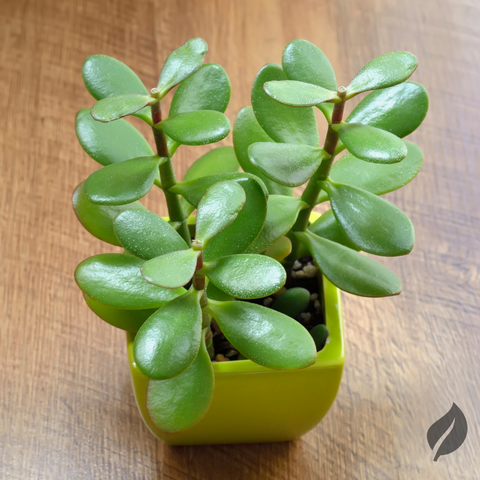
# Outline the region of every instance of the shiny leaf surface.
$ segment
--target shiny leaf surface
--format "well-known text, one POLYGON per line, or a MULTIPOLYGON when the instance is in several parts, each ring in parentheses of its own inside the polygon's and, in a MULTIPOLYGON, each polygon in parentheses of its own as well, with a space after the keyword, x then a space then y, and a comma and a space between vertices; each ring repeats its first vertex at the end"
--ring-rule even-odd
POLYGON ((300 314, 306 310, 310 302, 310 293, 307 289, 299 287, 294 287, 286 290, 277 297, 271 306, 271 308, 284 314, 292 318, 297 318, 300 314))
POLYGON ((240 170, 240 166, 237 160, 234 150, 231 146, 221 146, 213 149, 196 160, 187 171, 184 176, 184 181, 190 181, 201 177, 220 174, 224 173, 237 172, 240 170))
POLYGON ((263 87, 265 92, 273 99, 282 104, 297 107, 310 107, 331 100, 339 98, 335 92, 312 84, 300 81, 288 80, 282 81, 274 81, 266 82, 263 87))
POLYGON ((284 236, 277 240, 274 244, 270 245, 265 251, 265 255, 275 259, 275 260, 280 261, 284 260, 292 251, 292 242, 288 237, 284 236))
POLYGON ((148 95, 130 94, 122 95, 105 98, 99 101, 92 107, 91 112, 92 117, 97 121, 104 122, 104 123, 113 121, 125 116, 132 115, 145 107, 156 102, 157 101, 148 95))
POLYGON ((334 215, 332 210, 327 210, 314 222, 308 227, 309 230, 318 236, 322 237, 350 248, 357 250, 359 249, 346 235, 338 223, 334 215))

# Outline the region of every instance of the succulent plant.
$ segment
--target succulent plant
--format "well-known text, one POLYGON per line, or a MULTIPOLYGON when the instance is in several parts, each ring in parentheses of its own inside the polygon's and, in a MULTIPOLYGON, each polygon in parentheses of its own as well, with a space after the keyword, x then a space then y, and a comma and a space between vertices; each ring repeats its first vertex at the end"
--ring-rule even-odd
POLYGON ((87 258, 76 268, 75 277, 89 307, 101 318, 117 328, 135 332, 134 356, 138 368, 150 379, 146 403, 153 424, 166 433, 178 433, 194 426, 207 413, 214 391, 212 325, 223 334, 240 356, 273 369, 301 369, 314 363, 329 334, 324 323, 308 330, 295 319, 306 310, 312 295, 304 288, 291 288, 276 296, 270 308, 251 301, 275 295, 282 287, 299 257, 309 253, 321 273, 340 289, 354 294, 374 297, 399 294, 401 282, 390 270, 360 252, 386 256, 406 255, 414 245, 413 225, 401 210, 378 196, 406 185, 419 171, 424 157, 416 145, 400 140, 418 127, 427 113, 428 98, 423 86, 405 81, 417 67, 417 59, 408 52, 387 53, 369 62, 346 88, 338 88, 333 69, 324 54, 314 44, 297 39, 286 46, 281 65, 268 64, 259 71, 252 88, 252 105, 238 112, 233 131, 234 147, 218 146, 194 162, 181 182, 176 179, 173 156, 180 145, 204 145, 220 141, 230 133, 230 124, 224 113, 230 98, 230 81, 220 65, 202 63, 208 48, 203 40, 195 37, 167 56, 156 87, 149 92, 131 68, 113 58, 102 55, 89 56, 82 67, 85 86, 98 103, 77 113, 76 132, 83 149, 102 166, 77 187, 72 198, 76 214, 83 226, 102 241, 124 248, 123 253, 106 253, 87 258), (145 209, 139 200, 156 186, 164 192, 170 218, 165 219, 145 209), (152 127, 156 153, 133 125, 121 117, 130 115, 140 118, 152 127), (329 124, 325 142, 321 147, 313 108, 320 108, 329 124), (373 89, 343 122, 344 104, 356 95, 373 89), (329 201, 331 208, 310 225, 310 213, 316 205, 329 201), (162 116, 161 102, 176 87, 168 117, 162 116), (301 197, 293 197, 293 187, 308 183, 301 197), (334 164, 335 157, 345 149, 350 152, 334 164), (188 217, 197 208, 195 221, 188 217))

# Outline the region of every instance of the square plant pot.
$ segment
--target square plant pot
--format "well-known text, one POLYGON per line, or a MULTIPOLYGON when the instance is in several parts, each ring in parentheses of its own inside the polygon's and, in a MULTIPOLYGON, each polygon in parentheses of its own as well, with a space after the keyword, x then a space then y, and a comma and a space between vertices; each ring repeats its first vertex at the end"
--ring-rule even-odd
POLYGON ((140 413, 146 425, 155 436, 170 445, 188 445, 275 442, 288 441, 299 437, 315 427, 326 414, 334 401, 341 381, 344 363, 344 340, 340 296, 340 291, 323 277, 323 293, 326 323, 330 333, 327 343, 317 355, 317 360, 314 365, 298 370, 273 370, 260 366, 249 360, 241 360, 226 362, 214 362, 215 390, 210 408, 205 416, 197 425, 185 432, 172 435, 163 433, 154 426, 146 411, 146 397, 148 378, 141 373, 134 361, 133 352, 135 333, 127 332, 128 356, 134 393, 140 413))

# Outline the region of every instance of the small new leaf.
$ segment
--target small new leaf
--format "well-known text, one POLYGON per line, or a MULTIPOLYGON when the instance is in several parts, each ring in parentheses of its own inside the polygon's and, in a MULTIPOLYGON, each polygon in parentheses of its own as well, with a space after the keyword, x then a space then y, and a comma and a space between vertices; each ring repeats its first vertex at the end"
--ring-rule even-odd
POLYGON ((325 102, 335 100, 340 101, 338 95, 334 92, 315 85, 299 81, 287 80, 282 81, 274 81, 266 82, 263 87, 265 92, 272 98, 282 104, 297 107, 310 107, 325 102))
POLYGON ((131 94, 126 94, 105 98, 96 103, 91 110, 91 114, 94 119, 102 123, 110 122, 135 113, 147 106, 157 102, 158 100, 147 95, 131 94))

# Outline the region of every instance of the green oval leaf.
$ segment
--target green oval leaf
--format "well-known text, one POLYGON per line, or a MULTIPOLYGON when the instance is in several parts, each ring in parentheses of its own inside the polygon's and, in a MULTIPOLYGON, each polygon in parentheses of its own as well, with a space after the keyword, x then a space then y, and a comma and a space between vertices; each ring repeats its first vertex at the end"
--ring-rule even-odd
POLYGON ((231 88, 230 82, 228 76, 223 68, 217 64, 211 63, 204 65, 195 73, 181 83, 177 89, 173 98, 169 113, 169 116, 197 110, 214 110, 224 113, 230 100, 231 88))
POLYGON ((159 164, 165 162, 164 158, 155 155, 148 157, 137 158, 118 163, 109 165, 98 170, 91 174, 85 182, 85 194, 92 203, 104 205, 121 205, 132 202, 141 198, 149 192, 155 180, 158 170, 159 164))
MULTIPOLYGON (((82 68, 82 74, 85 85, 90 94, 97 100, 100 100, 108 97, 129 94, 133 94, 148 95, 148 91, 136 74, 126 65, 115 58, 104 55, 95 55, 87 57, 82 68)), ((136 116, 147 122, 149 125, 153 125, 150 109, 146 108, 134 114, 136 116)))
POLYGON ((407 156, 407 148, 402 140, 396 136, 384 130, 360 124, 348 123, 332 124, 333 129, 338 132, 339 136, 343 143, 350 153, 363 160, 369 162, 387 164, 399 162, 407 156))
POLYGON ((133 210, 129 210, 120 214, 115 218, 113 227, 116 235, 122 246, 131 253, 146 260, 161 256, 174 251, 189 249, 186 243, 183 239, 170 224, 157 215, 149 211, 133 210))
POLYGON ((92 117, 97 121, 105 123, 113 121, 125 116, 131 115, 151 104, 155 103, 157 100, 147 95, 129 94, 105 98, 99 101, 92 107, 91 112, 92 117))
POLYGON ((277 311, 256 304, 238 301, 232 302, 218 302, 209 300, 207 309, 216 320, 225 336, 232 345, 246 357, 259 364, 269 368, 278 369, 292 369, 303 368, 316 363, 316 350, 314 342, 307 330, 299 323, 291 318, 277 311))
POLYGON ((183 373, 194 361, 199 351, 201 341, 202 325, 202 312, 199 301, 200 292, 192 289, 185 294, 176 298, 155 312, 140 328, 135 338, 133 354, 138 367, 149 379, 161 380, 173 378, 183 373))
POLYGON ((418 63, 417 58, 413 54, 403 51, 397 51, 384 54, 377 57, 365 65, 355 77, 347 88, 346 98, 348 99, 357 94, 369 90, 375 90, 393 86, 402 82, 409 78, 417 67, 418 63))
POLYGON ((322 237, 350 248, 357 250, 360 250, 354 243, 350 241, 338 223, 334 215, 332 210, 327 210, 314 222, 308 227, 309 230, 318 236, 322 237))
POLYGON ((252 107, 258 122, 266 133, 276 142, 296 144, 305 144, 314 146, 318 146, 319 140, 317 125, 313 108, 304 108, 300 109, 280 104, 268 96, 263 89, 263 85, 267 82, 276 80, 281 81, 287 79, 281 67, 276 64, 268 64, 263 67, 257 75, 254 81, 251 94, 252 107))
POLYGON ((120 244, 114 232, 113 221, 118 214, 127 210, 133 210, 140 211, 146 209, 140 202, 135 202, 119 206, 106 206, 93 204, 86 196, 84 190, 84 181, 75 188, 72 200, 74 210, 77 217, 80 222, 89 233, 102 240, 113 245, 120 245, 120 244))
POLYGON ((279 290, 284 284, 286 280, 286 274, 285 270, 281 264, 275 260, 269 257, 261 255, 240 254, 223 257, 206 264, 203 269, 205 274, 214 285, 222 291, 237 298, 248 299, 261 298, 272 294, 279 290))
POLYGON ((183 45, 171 53, 166 60, 161 71, 157 87, 160 92, 160 98, 164 97, 170 89, 184 80, 197 71, 203 63, 204 57, 208 50, 208 46, 204 40, 200 38, 191 38, 183 45))
POLYGON ((141 133, 123 118, 111 123, 103 123, 95 121, 92 117, 89 109, 83 109, 78 112, 76 118, 76 131, 77 137, 84 151, 92 158, 102 165, 105 166, 134 158, 154 155, 153 151, 141 133))
POLYGON ((352 294, 369 297, 382 297, 400 294, 401 288, 401 282, 395 274, 374 260, 352 249, 326 239, 317 236, 307 230, 307 232, 294 232, 298 239, 307 247, 314 259, 316 264, 323 274, 329 281, 342 290, 352 294))
POLYGON ((90 309, 99 317, 107 323, 117 328, 128 331, 137 332, 142 325, 151 315, 157 311, 157 309, 133 310, 120 309, 101 304, 85 294, 84 295, 85 301, 90 309))
POLYGON ((229 120, 223 113, 207 110, 200 110, 191 112, 183 113, 167 118, 158 124, 164 131, 167 135, 180 144, 189 145, 202 145, 217 142, 226 137, 230 131, 231 126, 229 120))
POLYGON ((413 132, 423 121, 427 113, 429 100, 427 92, 423 86, 413 82, 406 82, 390 88, 375 91, 366 96, 355 108, 347 119, 347 123, 358 123, 382 129, 387 131, 401 138, 413 132))
POLYGON ((168 434, 180 433, 194 426, 204 417, 210 406, 214 391, 214 374, 212 364, 205 345, 205 341, 202 337, 200 349, 194 362, 185 372, 174 378, 166 380, 149 380, 146 399, 148 415, 158 429, 168 434))
POLYGON ((208 282, 207 288, 206 291, 207 297, 210 299, 221 301, 227 301, 234 300, 232 296, 227 294, 216 287, 212 282, 208 282))
POLYGON ((142 277, 140 269, 144 261, 131 255, 119 254, 101 254, 89 258, 80 263, 75 272, 75 279, 81 290, 98 302, 116 308, 137 310, 154 308, 158 308, 186 291, 182 288, 174 290, 170 289, 163 289, 150 284, 142 277))
POLYGON ((192 278, 196 268, 198 252, 189 249, 176 251, 152 259, 144 263, 141 269, 142 274, 149 283, 165 288, 174 289, 187 284, 192 278))
POLYGON ((338 95, 334 92, 318 86, 300 81, 285 80, 283 81, 274 81, 266 82, 263 87, 265 92, 273 99, 282 104, 298 107, 310 107, 327 101, 339 99, 338 95))
POLYGON ((222 146, 213 149, 196 160, 187 171, 184 176, 183 181, 190 181, 201 177, 220 174, 224 173, 237 172, 240 170, 240 166, 237 160, 234 150, 231 146, 222 146))
POLYGON ((337 84, 334 71, 328 59, 320 49, 310 42, 300 39, 292 41, 285 47, 282 58, 282 64, 284 72, 289 79, 305 82, 319 86, 329 90, 337 91, 337 84))
POLYGON ((248 152, 250 160, 260 171, 273 180, 281 184, 289 186, 299 186, 308 181, 318 168, 325 154, 324 150, 306 145, 279 144, 267 142, 268 143, 257 143, 250 145, 248 152))
POLYGON ((196 239, 202 242, 204 248, 209 241, 232 223, 245 204, 246 198, 245 192, 239 184, 233 181, 224 181, 212 185, 206 192, 199 204, 197 209, 196 224, 196 239))
MULTIPOLYGON (((275 260, 280 261, 284 260, 292 251, 292 244, 291 240, 287 237, 283 236, 265 250, 265 255, 275 259, 275 260)), ((253 253, 248 251, 247 251, 247 253, 253 253)))
POLYGON ((279 184, 266 177, 258 168, 253 165, 248 156, 248 148, 251 144, 259 142, 274 142, 264 131, 259 124, 254 115, 252 107, 244 107, 239 112, 236 117, 233 130, 233 141, 236 155, 241 166, 244 171, 255 175, 265 182, 267 188, 270 194, 289 195, 293 195, 293 189, 279 184))
POLYGON ((330 178, 337 182, 354 186, 378 195, 387 193, 393 191, 402 187, 414 179, 420 170, 423 162, 423 154, 419 147, 413 143, 405 141, 408 153, 404 160, 398 163, 387 165, 367 163, 357 158, 351 154, 347 154, 335 163, 330 173, 330 178))
POLYGON ((413 226, 409 218, 397 207, 385 200, 371 193, 352 186, 331 182, 322 183, 329 196, 333 212, 339 224, 349 239, 360 249, 366 252, 378 255, 389 256, 405 255, 410 252, 413 247, 415 239, 413 226))
POLYGON ((294 287, 286 290, 277 297, 271 306, 271 308, 284 314, 292 318, 297 318, 300 314, 306 310, 310 302, 310 291, 304 288, 298 287, 294 287))
MULTIPOLYGON (((247 250, 247 253, 261 253, 276 242, 281 238, 288 233, 296 221, 299 211, 305 208, 309 205, 302 201, 300 197, 292 197, 277 195, 270 195, 267 202, 267 214, 264 226, 260 234, 247 250)), ((285 251, 285 246, 281 249, 285 251)))

